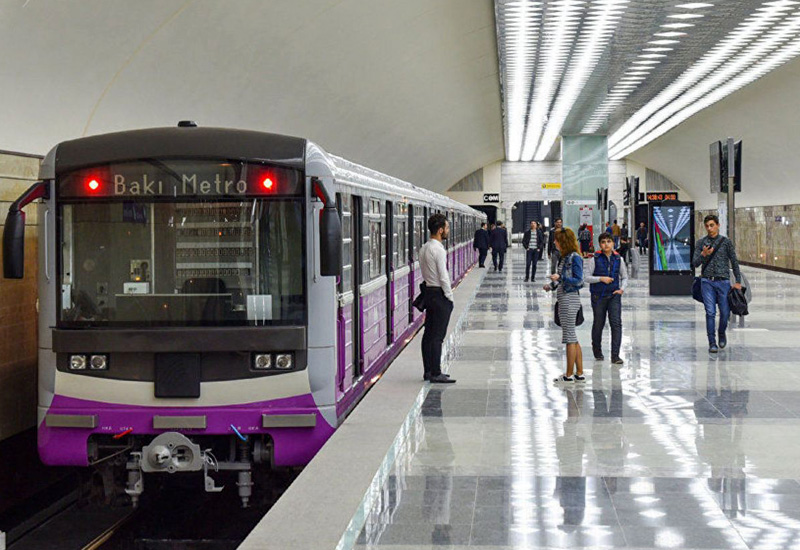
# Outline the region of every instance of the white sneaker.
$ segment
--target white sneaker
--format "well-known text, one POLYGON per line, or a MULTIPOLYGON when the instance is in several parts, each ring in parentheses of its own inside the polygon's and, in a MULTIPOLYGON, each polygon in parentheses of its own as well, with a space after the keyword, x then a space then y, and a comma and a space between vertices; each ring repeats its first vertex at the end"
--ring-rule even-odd
POLYGON ((566 375, 562 375, 557 378, 554 379, 554 383, 559 384, 573 383, 574 381, 575 380, 571 377, 567 377, 566 375))

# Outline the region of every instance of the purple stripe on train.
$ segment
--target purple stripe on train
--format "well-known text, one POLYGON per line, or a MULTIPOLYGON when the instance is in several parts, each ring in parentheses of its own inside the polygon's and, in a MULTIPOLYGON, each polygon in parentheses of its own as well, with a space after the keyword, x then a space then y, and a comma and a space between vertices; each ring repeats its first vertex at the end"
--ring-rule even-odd
POLYGON ((207 428, 203 430, 180 430, 188 436, 208 434, 233 434, 231 423, 243 434, 268 434, 273 438, 275 464, 281 466, 306 465, 336 429, 325 421, 310 394, 262 402, 214 407, 151 407, 115 404, 79 399, 56 395, 48 411, 52 414, 98 415, 97 428, 92 430, 71 428, 49 428, 43 421, 38 430, 39 454, 45 464, 87 466, 87 440, 91 433, 113 435, 132 428, 134 434, 157 434, 168 430, 153 430, 153 415, 206 416, 207 428), (282 428, 262 429, 262 414, 310 414, 318 415, 315 428, 282 428))

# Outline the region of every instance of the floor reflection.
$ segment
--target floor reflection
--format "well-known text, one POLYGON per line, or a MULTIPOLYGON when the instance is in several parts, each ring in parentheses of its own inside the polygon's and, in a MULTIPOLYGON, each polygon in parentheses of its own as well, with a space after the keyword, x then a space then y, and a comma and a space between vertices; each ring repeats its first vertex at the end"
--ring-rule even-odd
MULTIPOLYGON (((800 278, 745 269, 755 290, 750 316, 729 332, 729 348, 715 357, 706 353, 703 310, 689 299, 649 296, 644 280, 633 281, 623 300, 623 368, 586 360, 587 384, 563 390, 549 382, 561 371, 564 359, 559 330, 552 324, 552 298, 524 281, 524 259, 517 252, 510 254, 508 272, 487 274, 468 313, 451 369, 459 384, 430 390, 401 449, 389 480, 379 493, 356 547, 409 549, 478 547, 487 550, 522 548, 800 548, 800 373, 796 359, 800 346, 792 337, 800 328, 800 292, 800 278), (785 312, 778 323, 772 312, 785 312)), ((578 329, 579 340, 588 343, 591 321, 578 329)), ((584 311, 592 312, 585 295, 584 311)))

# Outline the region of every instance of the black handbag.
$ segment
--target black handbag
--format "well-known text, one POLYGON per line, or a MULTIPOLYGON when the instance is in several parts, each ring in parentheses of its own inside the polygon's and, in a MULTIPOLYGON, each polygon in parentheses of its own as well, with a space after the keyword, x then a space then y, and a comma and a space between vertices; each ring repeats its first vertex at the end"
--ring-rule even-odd
MULTIPOLYGON (((576 317, 576 321, 575 325, 579 326, 583 324, 585 319, 584 320, 583 310, 581 304, 577 313, 576 317)), ((554 309, 554 321, 557 326, 561 326, 561 323, 558 308, 558 301, 555 302, 554 309)))
POLYGON ((417 309, 418 311, 423 312, 426 307, 425 301, 426 287, 426 283, 423 281, 420 285, 420 294, 416 297, 412 303, 413 307, 417 309))
POLYGON ((732 287, 728 294, 728 300, 731 312, 736 315, 745 316, 749 314, 747 301, 746 298, 746 287, 742 287, 740 290, 732 287))

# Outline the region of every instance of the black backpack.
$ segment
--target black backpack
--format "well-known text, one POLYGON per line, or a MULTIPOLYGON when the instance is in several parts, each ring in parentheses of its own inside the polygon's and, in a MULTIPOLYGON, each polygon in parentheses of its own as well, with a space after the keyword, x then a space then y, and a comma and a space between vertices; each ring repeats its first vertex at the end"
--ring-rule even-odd
POLYGON ((732 287, 731 288, 728 294, 728 300, 730 308, 732 314, 743 316, 748 315, 748 307, 745 293, 746 291, 746 286, 739 289, 732 287))

